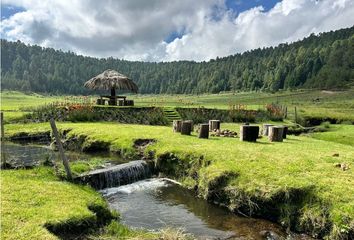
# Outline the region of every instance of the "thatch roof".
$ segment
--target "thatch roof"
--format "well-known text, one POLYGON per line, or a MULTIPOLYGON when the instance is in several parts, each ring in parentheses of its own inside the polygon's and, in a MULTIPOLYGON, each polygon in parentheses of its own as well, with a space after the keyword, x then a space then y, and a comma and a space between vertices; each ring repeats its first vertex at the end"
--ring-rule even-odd
POLYGON ((124 75, 114 70, 109 69, 87 81, 84 85, 85 87, 96 90, 100 89, 103 90, 109 90, 113 88, 120 90, 128 90, 132 92, 137 93, 138 92, 138 88, 137 86, 131 79, 124 75))

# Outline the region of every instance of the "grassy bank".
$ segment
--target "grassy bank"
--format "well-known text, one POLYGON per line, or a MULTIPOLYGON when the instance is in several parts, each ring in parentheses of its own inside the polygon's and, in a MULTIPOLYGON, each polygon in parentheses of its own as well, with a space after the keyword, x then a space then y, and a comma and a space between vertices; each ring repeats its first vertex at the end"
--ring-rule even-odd
POLYGON ((31 170, 5 170, 1 171, 1 201, 2 209, 1 234, 3 239, 57 239, 57 237, 46 228, 45 225, 58 225, 73 222, 79 223, 90 222, 94 223, 98 221, 95 213, 89 210, 89 206, 99 206, 103 208, 107 208, 106 204, 99 194, 90 188, 59 181, 51 169, 42 167, 31 170))
MULTIPOLYGON (((326 138, 326 133, 315 133, 314 138, 307 136, 290 136, 282 143, 269 143, 264 137, 256 143, 241 142, 237 139, 213 137, 209 139, 198 139, 195 135, 189 136, 183 136, 172 133, 170 127, 134 125, 110 123, 57 123, 60 130, 69 129, 68 137, 79 136, 84 140, 83 146, 87 149, 89 145, 102 146, 108 150, 133 155, 136 151, 133 144, 136 139, 154 139, 158 141, 146 149, 146 153, 154 153, 155 159, 165 173, 169 174, 182 181, 185 186, 197 188, 200 195, 211 200, 216 200, 226 204, 231 210, 270 218, 284 225, 300 231, 305 231, 316 236, 328 236, 332 239, 349 236, 354 230, 354 190, 352 186, 354 175, 352 169, 345 171, 335 167, 335 163, 346 163, 353 166, 354 162, 354 148, 352 144, 343 144, 335 138, 326 138)), ((49 123, 39 124, 14 124, 6 125, 6 135, 10 136, 23 132, 33 133, 49 131, 49 123)), ((354 126, 350 125, 331 129, 334 134, 353 135, 354 131, 354 126)), ((224 124, 221 128, 240 129, 238 124, 224 124)))
POLYGON ((90 187, 77 185, 59 180, 51 168, 41 167, 28 170, 1 170, 1 239, 14 239, 18 240, 23 239, 63 239, 86 236, 90 239, 170 239, 169 236, 179 236, 179 239, 188 239, 183 233, 173 229, 165 229, 159 233, 151 233, 140 230, 133 230, 119 223, 116 219, 118 215, 109 211, 106 203, 99 193, 95 191, 90 187))

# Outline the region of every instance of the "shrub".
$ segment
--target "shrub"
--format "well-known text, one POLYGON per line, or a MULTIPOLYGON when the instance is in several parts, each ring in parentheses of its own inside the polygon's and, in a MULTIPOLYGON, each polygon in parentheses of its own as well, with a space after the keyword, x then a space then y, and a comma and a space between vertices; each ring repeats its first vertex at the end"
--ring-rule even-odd
POLYGON ((59 121, 85 122, 104 121, 115 121, 123 123, 141 124, 150 125, 166 125, 168 122, 161 108, 151 107, 140 108, 132 107, 126 107, 122 108, 114 107, 96 107, 86 103, 79 104, 77 103, 53 103, 34 109, 33 113, 25 115, 25 121, 44 122, 48 121, 53 118, 59 121))

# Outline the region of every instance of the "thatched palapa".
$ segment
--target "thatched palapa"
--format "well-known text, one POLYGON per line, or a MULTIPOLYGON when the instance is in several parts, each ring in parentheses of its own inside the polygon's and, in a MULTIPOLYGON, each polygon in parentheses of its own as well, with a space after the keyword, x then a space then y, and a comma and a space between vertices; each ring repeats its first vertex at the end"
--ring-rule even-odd
POLYGON ((114 70, 109 69, 87 81, 84 85, 85 87, 96 90, 100 89, 103 90, 110 90, 112 91, 110 92, 115 94, 115 89, 122 90, 127 90, 136 93, 138 92, 138 88, 137 86, 131 79, 124 75, 114 70))

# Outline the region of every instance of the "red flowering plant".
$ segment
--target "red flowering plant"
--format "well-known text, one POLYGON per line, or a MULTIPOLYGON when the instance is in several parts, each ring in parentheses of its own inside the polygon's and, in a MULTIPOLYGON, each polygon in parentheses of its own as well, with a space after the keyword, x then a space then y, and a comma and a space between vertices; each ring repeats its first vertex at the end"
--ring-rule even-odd
POLYGON ((94 120, 96 115, 90 98, 83 96, 79 97, 75 96, 68 96, 63 99, 65 100, 52 103, 36 108, 32 114, 27 115, 27 120, 34 121, 47 121, 51 118, 55 118, 57 120, 66 121, 64 120, 75 121, 87 121, 94 120))
POLYGON ((283 120, 285 114, 284 107, 281 105, 273 103, 269 104, 268 103, 265 107, 268 113, 271 120, 283 120))

